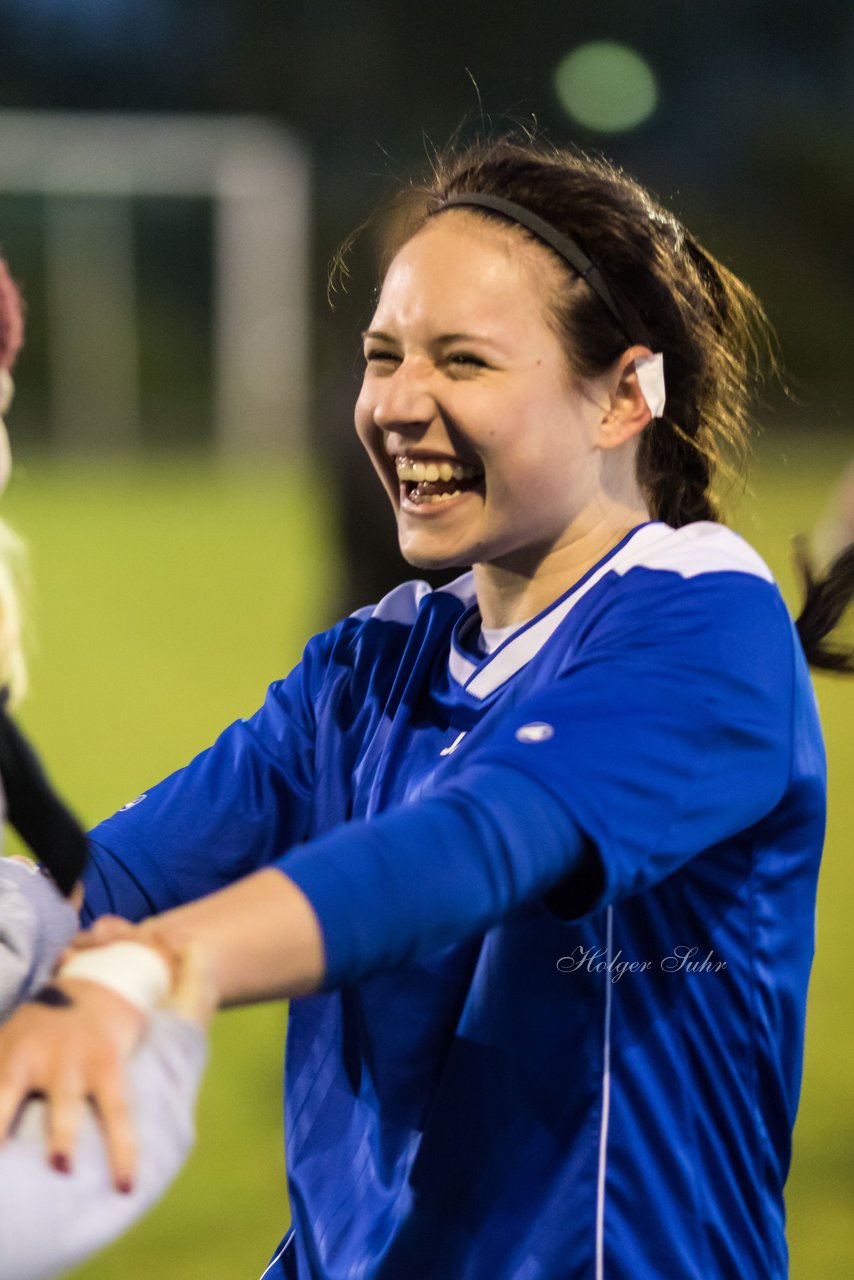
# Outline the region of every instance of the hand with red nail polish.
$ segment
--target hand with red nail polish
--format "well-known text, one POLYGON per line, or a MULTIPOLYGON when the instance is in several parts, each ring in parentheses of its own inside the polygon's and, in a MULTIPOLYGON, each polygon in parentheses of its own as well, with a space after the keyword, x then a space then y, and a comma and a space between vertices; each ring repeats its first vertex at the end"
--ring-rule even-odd
POLYGON ((163 1005, 148 1016, 122 1007, 128 1003, 107 987, 79 977, 56 979, 0 1031, 0 1073, 10 1064, 17 1073, 17 1092, 38 1091, 16 1113, 9 1138, 0 1148, 0 1277, 34 1280, 65 1272, 120 1235, 154 1204, 180 1170, 194 1141, 194 1104, 206 1057, 205 1028, 218 1002, 212 958, 204 948, 193 942, 176 949, 161 943, 160 949, 173 974, 173 986, 163 1005), (136 1136, 119 1120, 100 1081, 115 1068, 127 1084, 127 1108, 136 1136), (47 1133, 49 1160, 38 1160, 47 1133), (139 1018, 145 1023, 144 1033, 134 1042, 139 1018))
POLYGON ((85 979, 65 979, 55 984, 71 1003, 29 1003, 20 1007, 0 1030, 0 1145, 5 1140, 24 1101, 34 1092, 45 1096, 47 1156, 55 1171, 66 1173, 72 1169, 77 1134, 87 1106, 93 1106, 104 1136, 114 1185, 128 1191, 134 1182, 136 1156, 135 1141, 127 1100, 125 1075, 127 1062, 145 1029, 147 1017, 128 1001, 102 985, 85 979))

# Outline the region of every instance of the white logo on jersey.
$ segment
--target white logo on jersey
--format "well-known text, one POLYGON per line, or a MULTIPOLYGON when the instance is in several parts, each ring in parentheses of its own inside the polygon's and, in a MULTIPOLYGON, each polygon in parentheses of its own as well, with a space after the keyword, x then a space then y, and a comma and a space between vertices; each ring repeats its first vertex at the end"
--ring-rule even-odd
POLYGON ((450 755, 458 746, 466 734, 467 731, 462 731, 457 737, 451 745, 441 750, 439 755, 444 756, 450 755))
POLYGON ((517 740, 524 743, 538 743, 550 739, 554 734, 554 727, 546 722, 532 722, 521 727, 514 733, 517 740))
POLYGON ((138 796, 120 808, 119 812, 123 812, 131 809, 143 801, 147 798, 147 793, 143 793, 138 796))

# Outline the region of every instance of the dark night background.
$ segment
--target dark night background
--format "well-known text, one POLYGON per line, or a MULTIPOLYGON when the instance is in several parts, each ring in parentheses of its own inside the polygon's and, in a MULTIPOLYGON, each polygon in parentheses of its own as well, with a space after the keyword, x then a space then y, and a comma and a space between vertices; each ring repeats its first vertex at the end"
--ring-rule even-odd
POLYGON ((317 283, 334 246, 366 213, 390 183, 424 162, 423 136, 441 145, 463 120, 478 116, 475 80, 486 112, 496 120, 535 117, 549 137, 600 147, 649 184, 736 267, 746 267, 774 316, 796 372, 840 390, 851 387, 843 354, 854 313, 848 237, 854 187, 854 8, 845 0, 816 0, 811 4, 762 0, 717 0, 713 5, 656 0, 641 6, 617 0, 565 5, 437 2, 423 8, 389 3, 235 4, 189 0, 6 0, 0 7, 0 37, 8 55, 3 73, 2 106, 116 111, 249 112, 281 119, 302 134, 314 158, 317 283), (575 45, 604 37, 623 40, 648 58, 659 80, 660 102, 653 118, 632 132, 603 138, 569 122, 553 94, 552 73, 559 57, 575 45))
MULTIPOLYGON (((673 0, 556 4, 437 0, 427 7, 396 3, 231 3, 227 0, 6 0, 0 7, 0 39, 6 54, 0 103, 5 107, 146 112, 251 113, 285 122, 309 147, 313 173, 313 352, 312 431, 324 460, 371 481, 352 444, 348 418, 355 388, 355 334, 368 313, 373 263, 357 253, 353 286, 332 312, 325 299, 326 269, 337 245, 401 179, 424 167, 428 146, 446 142, 456 130, 534 121, 547 138, 603 150, 650 186, 712 249, 756 288, 776 325, 797 402, 829 431, 851 432, 849 405, 854 384, 849 342, 854 329, 854 258, 850 250, 854 187, 854 8, 848 0, 727 0, 688 4, 673 0), (628 132, 602 135, 569 120, 552 87, 555 64, 572 47, 602 38, 619 39, 646 57, 658 80, 659 102, 651 118, 628 132)), ((148 294, 144 360, 185 386, 180 413, 159 415, 146 429, 153 442, 191 442, 204 437, 207 408, 199 376, 209 358, 202 326, 183 322, 208 306, 205 276, 209 229, 204 201, 178 209, 153 203, 139 220, 138 251, 148 294)), ((371 595, 400 570, 396 563, 354 582, 354 599, 371 595)), ((35 332, 40 322, 38 271, 25 278, 35 332)), ((44 433, 43 417, 18 422, 19 442, 44 433)), ((357 507, 351 483, 341 505, 344 524, 351 533, 357 507)), ((793 418, 791 403, 772 395, 776 424, 793 418)), ((379 565, 383 536, 380 543, 360 564, 379 565)), ((19 218, 33 213, 18 201, 19 218)))

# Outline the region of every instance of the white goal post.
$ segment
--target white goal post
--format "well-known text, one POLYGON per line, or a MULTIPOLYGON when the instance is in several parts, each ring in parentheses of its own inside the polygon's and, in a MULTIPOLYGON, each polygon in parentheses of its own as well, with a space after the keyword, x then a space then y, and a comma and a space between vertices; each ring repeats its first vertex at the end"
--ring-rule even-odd
POLYGON ((131 208, 134 197, 201 197, 211 200, 214 217, 214 437, 219 448, 232 455, 302 454, 306 442, 309 324, 307 277, 309 246, 309 168, 305 150, 285 127, 250 117, 33 112, 3 109, 0 113, 0 194, 39 195, 45 198, 50 380, 54 439, 60 448, 132 447, 139 438, 138 336, 131 208))

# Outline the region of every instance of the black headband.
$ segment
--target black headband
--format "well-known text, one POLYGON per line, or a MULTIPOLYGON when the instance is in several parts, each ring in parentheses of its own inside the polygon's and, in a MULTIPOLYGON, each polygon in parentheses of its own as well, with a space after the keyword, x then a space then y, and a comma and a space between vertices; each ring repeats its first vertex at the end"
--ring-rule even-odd
POLYGON ((550 224, 526 208, 506 199, 489 194, 473 193, 462 193, 450 196, 432 213, 438 213, 451 206, 473 206, 495 211, 526 229, 552 249, 581 275, 616 320, 627 339, 631 340, 623 317, 600 270, 577 243, 560 232, 550 224))

